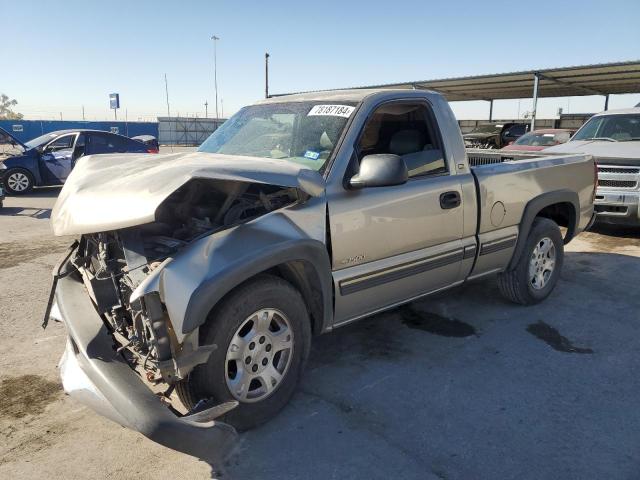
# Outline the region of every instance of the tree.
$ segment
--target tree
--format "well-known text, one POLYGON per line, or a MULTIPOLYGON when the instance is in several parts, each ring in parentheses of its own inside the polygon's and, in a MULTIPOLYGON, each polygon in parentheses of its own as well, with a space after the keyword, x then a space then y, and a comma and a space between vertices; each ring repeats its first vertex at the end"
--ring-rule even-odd
POLYGON ((19 113, 13 111, 13 107, 15 107, 18 103, 15 99, 11 99, 5 94, 0 94, 0 119, 19 120, 23 118, 23 115, 19 113))

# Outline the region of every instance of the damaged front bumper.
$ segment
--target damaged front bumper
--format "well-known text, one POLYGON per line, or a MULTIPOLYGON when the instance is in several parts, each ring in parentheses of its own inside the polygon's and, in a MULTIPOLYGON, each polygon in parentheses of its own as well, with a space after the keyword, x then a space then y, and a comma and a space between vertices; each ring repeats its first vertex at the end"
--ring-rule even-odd
POLYGON ((124 426, 137 431, 159 444, 208 461, 220 460, 228 454, 237 436, 232 426, 212 420, 225 409, 219 406, 191 415, 180 417, 175 414, 145 385, 137 374, 115 350, 113 338, 95 309, 81 282, 70 276, 58 280, 55 297, 56 302, 51 316, 58 317, 65 323, 68 333, 67 346, 60 363, 61 379, 66 392, 98 413, 124 426))

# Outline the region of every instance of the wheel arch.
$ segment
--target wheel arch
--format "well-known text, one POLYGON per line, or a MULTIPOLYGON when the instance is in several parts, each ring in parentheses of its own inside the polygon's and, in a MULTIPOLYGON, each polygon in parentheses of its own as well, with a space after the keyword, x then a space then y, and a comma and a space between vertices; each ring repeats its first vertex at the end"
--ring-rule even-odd
POLYGON ((278 276, 292 284, 302 295, 311 318, 313 333, 318 334, 328 329, 333 315, 333 288, 330 263, 326 247, 319 240, 301 239, 272 245, 256 254, 244 259, 240 264, 235 263, 204 282, 193 292, 189 301, 182 326, 182 332, 186 334, 205 323, 220 301, 237 288, 258 275, 266 273, 278 276))
POLYGON ((514 268, 523 252, 531 228, 536 217, 543 217, 555 221, 558 225, 566 227, 567 231, 563 240, 565 244, 569 243, 574 236, 577 230, 580 210, 579 198, 576 192, 568 190, 558 190, 544 193, 530 200, 525 207, 519 228, 518 240, 511 260, 508 267, 509 269, 514 268))

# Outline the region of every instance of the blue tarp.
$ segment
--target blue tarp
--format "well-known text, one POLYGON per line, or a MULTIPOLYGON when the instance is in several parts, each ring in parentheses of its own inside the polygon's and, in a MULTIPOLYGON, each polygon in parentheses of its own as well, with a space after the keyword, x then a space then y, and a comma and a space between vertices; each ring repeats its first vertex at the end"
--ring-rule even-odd
POLYGON ((141 135, 152 135, 158 139, 158 122, 135 122, 113 121, 71 121, 49 120, 0 120, 0 127, 10 133, 20 141, 25 142, 44 134, 52 131, 68 129, 90 129, 101 130, 116 133, 130 137, 141 135))

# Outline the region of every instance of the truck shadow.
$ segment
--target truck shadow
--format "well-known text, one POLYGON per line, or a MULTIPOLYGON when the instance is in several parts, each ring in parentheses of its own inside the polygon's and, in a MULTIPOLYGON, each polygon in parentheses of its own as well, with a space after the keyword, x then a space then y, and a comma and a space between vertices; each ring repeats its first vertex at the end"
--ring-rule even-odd
MULTIPOLYGON (((212 478, 315 479, 338 478, 505 478, 513 475, 504 461, 505 456, 522 465, 531 464, 531 478, 540 478, 547 469, 567 469, 566 458, 553 455, 558 439, 579 434, 596 440, 599 428, 610 432, 624 432, 629 420, 640 429, 640 415, 630 419, 604 416, 594 423, 586 412, 594 408, 584 390, 597 383, 598 372, 607 371, 613 356, 631 356, 638 343, 629 343, 636 329, 640 299, 623 294, 618 286, 632 284, 640 275, 640 257, 612 253, 566 252, 564 271, 554 293, 544 302, 527 308, 503 300, 492 277, 365 319, 314 339, 308 366, 295 396, 280 414, 265 425, 241 434, 236 451, 221 465, 212 465, 212 478), (594 355, 573 355, 551 345, 558 339, 562 348, 575 341, 578 348, 594 355), (531 326, 543 324, 553 329, 553 337, 536 335, 531 326), (548 400, 548 394, 560 390, 563 397, 581 399, 574 402, 548 400), (551 407, 555 416, 542 415, 551 407)), ((616 461, 606 451, 583 464, 571 464, 575 471, 597 470, 600 460, 616 461)), ((570 458, 581 459, 578 447, 570 458)), ((628 463, 621 454, 622 472, 628 463)))

